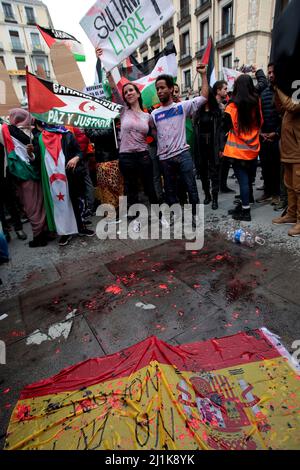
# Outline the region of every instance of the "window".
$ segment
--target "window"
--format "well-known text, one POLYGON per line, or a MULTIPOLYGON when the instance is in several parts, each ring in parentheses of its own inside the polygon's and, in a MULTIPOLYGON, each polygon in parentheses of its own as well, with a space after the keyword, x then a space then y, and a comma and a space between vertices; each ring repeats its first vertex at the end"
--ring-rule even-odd
POLYGON ((42 46, 40 41, 40 37, 38 33, 30 33, 31 35, 31 39, 32 45, 34 50, 42 50, 42 46))
POLYGON ((233 17, 233 6, 231 2, 230 4, 226 5, 222 10, 222 36, 232 35, 233 17))
POLYGON ((143 63, 146 63, 148 60, 148 55, 146 55, 142 57, 143 63))
POLYGON ((30 24, 35 24, 36 22, 35 18, 34 9, 31 7, 26 7, 25 5, 25 10, 27 18, 27 23, 30 24))
POLYGON ((5 18, 7 20, 13 20, 15 19, 14 16, 11 4, 2 2, 3 9, 5 18))
POLYGON ((0 61, 4 66, 5 68, 5 64, 4 57, 3 56, 0 56, 0 61))
POLYGON ((182 34, 181 39, 181 59, 190 55, 190 37, 189 32, 185 32, 187 33, 182 34))
POLYGON ((11 38, 12 46, 13 50, 17 50, 20 51, 25 49, 23 47, 20 40, 19 33, 16 31, 10 31, 9 33, 11 38))
POLYGON ((155 50, 154 51, 154 56, 156 56, 161 52, 159 51, 161 50, 157 49, 155 50))
POLYGON ((222 61, 223 67, 227 68, 232 69, 232 53, 225 55, 222 57, 222 61))
POLYGON ((23 98, 27 99, 27 87, 23 85, 22 88, 23 98))
POLYGON ((166 47, 170 47, 174 45, 173 40, 171 40, 166 43, 166 47))
POLYGON ((190 88, 191 88, 191 71, 190 69, 185 71, 184 72, 184 89, 186 90, 190 88))
POLYGON ((25 58, 21 57, 16 57, 16 62, 18 71, 19 70, 25 70, 26 68, 26 63, 25 58))
POLYGON ((200 44, 201 46, 205 46, 207 44, 209 36, 209 21, 207 18, 206 20, 201 22, 200 25, 200 44))

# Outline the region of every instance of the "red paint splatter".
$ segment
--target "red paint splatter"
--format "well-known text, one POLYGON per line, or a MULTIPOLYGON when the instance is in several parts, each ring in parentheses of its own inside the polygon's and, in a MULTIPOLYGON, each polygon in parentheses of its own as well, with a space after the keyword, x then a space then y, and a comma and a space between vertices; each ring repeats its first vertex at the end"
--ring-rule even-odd
POLYGON ((31 419, 30 412, 30 406, 26 405, 19 405, 17 408, 16 413, 16 417, 18 421, 24 421, 29 420, 31 419))
POLYGON ((193 288, 194 287, 196 289, 200 289, 201 287, 201 285, 199 284, 194 284, 193 288))
POLYGON ((224 255, 217 255, 215 258, 216 261, 223 261, 225 257, 224 255))
POLYGON ((120 286, 113 285, 108 287, 105 290, 106 293, 111 293, 115 295, 117 295, 121 293, 122 292, 122 288, 118 287, 120 286))
POLYGON ((160 287, 159 288, 162 290, 168 290, 168 286, 166 284, 162 284, 158 286, 160 287))
POLYGON ((5 389, 2 393, 4 394, 8 394, 9 393, 11 389, 9 388, 5 389))

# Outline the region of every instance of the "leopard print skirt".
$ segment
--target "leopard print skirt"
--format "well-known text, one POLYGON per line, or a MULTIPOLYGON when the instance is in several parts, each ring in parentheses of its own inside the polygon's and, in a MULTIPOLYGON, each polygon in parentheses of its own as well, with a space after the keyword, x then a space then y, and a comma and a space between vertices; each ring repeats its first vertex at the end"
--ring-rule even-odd
POLYGON ((119 168, 119 160, 97 164, 97 184, 96 195, 97 199, 101 201, 102 204, 107 204, 111 205, 115 208, 118 208, 119 204, 119 197, 124 196, 124 180, 119 168))

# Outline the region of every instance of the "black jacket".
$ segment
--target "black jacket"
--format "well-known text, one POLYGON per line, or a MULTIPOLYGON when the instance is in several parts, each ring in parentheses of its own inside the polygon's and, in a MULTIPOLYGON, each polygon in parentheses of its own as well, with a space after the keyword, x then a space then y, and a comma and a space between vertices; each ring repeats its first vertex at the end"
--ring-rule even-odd
MULTIPOLYGON (((226 141, 226 136, 223 130, 222 123, 222 118, 223 114, 221 110, 213 112, 209 112, 211 121, 211 131, 209 137, 209 142, 205 141, 208 146, 209 144, 213 153, 213 158, 216 165, 220 164, 220 159, 219 154, 223 149, 225 145, 226 141)), ((208 157, 202 152, 203 144, 205 138, 202 133, 201 128, 201 117, 204 112, 204 107, 199 109, 194 117, 193 121, 195 132, 195 153, 200 159, 208 157)))
POLYGON ((95 156, 97 163, 102 163, 117 160, 118 158, 118 150, 116 147, 115 136, 113 128, 108 129, 87 129, 85 132, 86 135, 95 146, 95 156))
POLYGON ((262 110, 264 121, 262 128, 262 133, 268 133, 275 132, 280 134, 281 123, 281 119, 279 114, 276 109, 274 100, 275 96, 275 93, 271 85, 268 85, 261 95, 262 110))

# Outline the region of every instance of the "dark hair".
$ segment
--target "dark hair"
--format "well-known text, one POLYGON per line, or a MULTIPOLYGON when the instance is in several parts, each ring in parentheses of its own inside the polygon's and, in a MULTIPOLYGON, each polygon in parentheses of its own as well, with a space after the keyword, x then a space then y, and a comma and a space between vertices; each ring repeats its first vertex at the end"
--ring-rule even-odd
POLYGON ((271 67, 275 67, 275 63, 271 62, 268 64, 268 68, 271 67))
POLYGON ((232 95, 232 102, 237 106, 238 112, 238 124, 239 132, 248 132, 256 127, 261 127, 261 117, 259 101, 259 96, 255 88, 252 78, 248 74, 243 74, 236 79, 232 95))
POLYGON ((222 89, 225 84, 227 87, 228 83, 224 80, 219 80, 221 81, 217 81, 214 85, 213 88, 213 92, 215 96, 217 96, 217 92, 222 89))
POLYGON ((163 75, 158 76, 155 83, 156 83, 157 85, 158 81, 164 80, 166 82, 167 86, 169 89, 174 88, 174 80, 172 76, 165 74, 161 74, 163 75))
POLYGON ((136 84, 129 82, 124 85, 122 89, 122 93, 123 99, 127 106, 130 108, 130 106, 127 102, 125 96, 125 88, 130 85, 133 86, 133 87, 138 94, 140 95, 138 99, 140 107, 140 108, 142 111, 144 110, 142 97, 139 89, 136 84))

